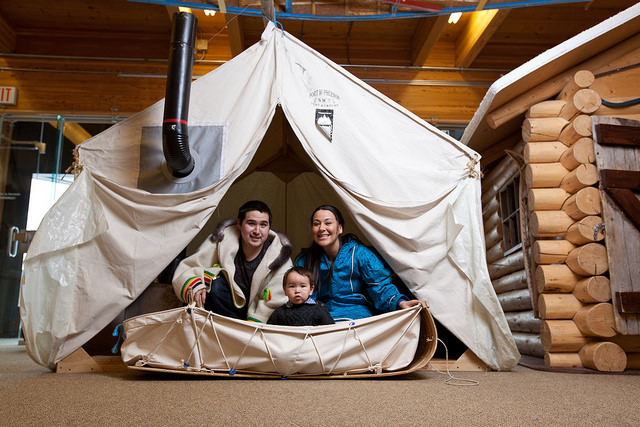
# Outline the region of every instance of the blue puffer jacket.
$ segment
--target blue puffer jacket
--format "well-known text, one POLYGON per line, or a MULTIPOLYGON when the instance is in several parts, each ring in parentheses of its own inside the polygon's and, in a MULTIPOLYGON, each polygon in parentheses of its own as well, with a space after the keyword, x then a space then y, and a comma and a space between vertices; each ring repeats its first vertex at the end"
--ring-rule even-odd
MULTIPOLYGON (((314 290, 313 297, 324 303, 335 320, 354 319, 367 317, 384 312, 396 310, 400 301, 409 299, 401 294, 392 282, 391 273, 377 256, 363 244, 355 239, 345 237, 331 270, 328 257, 323 253, 320 268, 321 285, 314 290)), ((301 253, 296 259, 295 266, 305 266, 305 256, 301 253)))

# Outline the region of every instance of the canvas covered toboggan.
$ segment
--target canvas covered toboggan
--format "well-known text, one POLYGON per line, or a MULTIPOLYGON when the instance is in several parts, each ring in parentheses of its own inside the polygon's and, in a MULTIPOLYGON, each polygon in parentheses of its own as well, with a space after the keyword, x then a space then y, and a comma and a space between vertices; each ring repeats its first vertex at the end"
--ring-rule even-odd
POLYGON ((433 356, 436 346, 437 334, 434 322, 425 303, 414 307, 382 314, 368 318, 339 322, 334 325, 310 326, 280 326, 240 320, 218 315, 194 306, 190 306, 138 316, 123 322, 125 339, 121 349, 123 361, 133 369, 219 376, 302 378, 360 376, 383 376, 404 374, 418 370, 426 365, 433 356))

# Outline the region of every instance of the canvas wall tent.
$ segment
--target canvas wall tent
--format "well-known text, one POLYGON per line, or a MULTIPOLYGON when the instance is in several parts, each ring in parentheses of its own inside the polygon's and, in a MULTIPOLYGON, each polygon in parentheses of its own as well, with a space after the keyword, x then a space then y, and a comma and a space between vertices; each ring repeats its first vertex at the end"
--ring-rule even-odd
MULTIPOLYGON (((39 363, 51 367, 92 337, 142 292, 157 274, 194 238, 232 184, 249 167, 279 104, 309 159, 339 198, 366 237, 381 253, 416 296, 429 302, 433 315, 493 369, 510 369, 520 358, 490 283, 486 268, 480 211, 479 165, 477 155, 335 65, 288 34, 268 24, 260 42, 192 85, 189 113, 190 141, 197 168, 189 177, 174 180, 162 167, 160 129, 163 106, 162 101, 80 145, 78 152, 82 171, 70 189, 47 214, 27 254, 22 292, 21 311, 28 352, 39 363)), ((301 183, 300 197, 315 191, 301 183)), ((293 209, 298 201, 293 197, 287 200, 287 209, 293 209)), ((302 221, 306 224, 308 213, 304 212, 302 221)))

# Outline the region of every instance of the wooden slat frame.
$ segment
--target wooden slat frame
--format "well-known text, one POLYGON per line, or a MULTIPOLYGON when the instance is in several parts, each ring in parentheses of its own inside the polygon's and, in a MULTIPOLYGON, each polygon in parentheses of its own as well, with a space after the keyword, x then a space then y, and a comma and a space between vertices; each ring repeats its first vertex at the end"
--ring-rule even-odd
MULTIPOLYGON (((604 181, 600 187, 602 206, 602 214, 605 225, 606 244, 609 267, 609 272, 612 295, 617 295, 617 292, 640 292, 640 278, 637 273, 640 263, 640 230, 633 223, 616 202, 615 196, 616 185, 623 185, 633 187, 632 183, 624 183, 624 177, 640 170, 640 147, 630 144, 619 144, 612 140, 611 135, 621 135, 618 130, 609 133, 609 126, 636 127, 640 130, 640 122, 609 117, 598 117, 592 116, 594 127, 594 133, 596 161, 600 174, 604 173, 604 181), (608 173, 607 170, 615 170, 615 173, 608 173)), ((623 313, 619 298, 615 297, 611 300, 614 307, 615 326, 618 332, 625 335, 640 335, 640 314, 632 313, 623 313)), ((626 189, 631 195, 635 199, 631 189, 626 189)))

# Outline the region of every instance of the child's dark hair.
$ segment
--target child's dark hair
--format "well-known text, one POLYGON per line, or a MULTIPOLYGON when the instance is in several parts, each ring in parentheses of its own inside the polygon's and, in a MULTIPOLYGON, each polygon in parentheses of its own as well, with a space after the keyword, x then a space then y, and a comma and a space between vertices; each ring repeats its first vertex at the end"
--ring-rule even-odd
POLYGON ((283 288, 286 288, 287 280, 290 273, 294 272, 298 274, 306 277, 309 279, 310 287, 315 289, 315 281, 312 273, 309 269, 299 266, 293 266, 286 271, 283 277, 283 288))
POLYGON ((263 213, 268 213, 269 223, 271 227, 272 219, 272 214, 270 209, 267 204, 261 201, 257 200, 246 201, 239 209, 238 214, 238 219, 241 223, 245 218, 247 212, 252 211, 257 211, 263 213))

